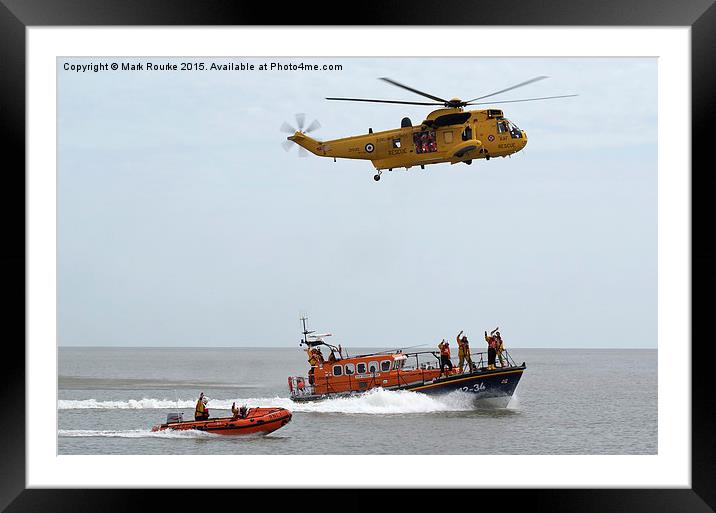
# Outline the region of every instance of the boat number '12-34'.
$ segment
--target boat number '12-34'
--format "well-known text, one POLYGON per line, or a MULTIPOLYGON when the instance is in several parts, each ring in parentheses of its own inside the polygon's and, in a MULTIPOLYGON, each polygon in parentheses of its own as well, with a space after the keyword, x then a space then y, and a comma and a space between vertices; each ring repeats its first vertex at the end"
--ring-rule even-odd
POLYGON ((485 387, 484 383, 477 383, 471 386, 466 386, 462 387, 462 391, 465 392, 469 392, 476 393, 485 390, 486 387, 485 387))

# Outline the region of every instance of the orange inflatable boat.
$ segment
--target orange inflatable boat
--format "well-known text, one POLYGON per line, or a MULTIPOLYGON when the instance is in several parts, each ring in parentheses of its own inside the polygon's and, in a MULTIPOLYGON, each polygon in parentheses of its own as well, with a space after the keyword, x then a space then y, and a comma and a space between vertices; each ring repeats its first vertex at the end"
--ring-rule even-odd
POLYGON ((226 417, 195 421, 183 421, 180 414, 168 414, 167 422, 153 427, 152 432, 168 430, 196 430, 225 435, 266 434, 274 431, 289 423, 293 415, 289 410, 282 408, 250 408, 245 417, 241 418, 226 417))

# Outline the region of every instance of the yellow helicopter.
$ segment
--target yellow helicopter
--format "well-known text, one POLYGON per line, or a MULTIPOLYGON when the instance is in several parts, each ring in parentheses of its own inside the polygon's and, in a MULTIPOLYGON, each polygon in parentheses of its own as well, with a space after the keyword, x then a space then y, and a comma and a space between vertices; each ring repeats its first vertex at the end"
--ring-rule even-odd
POLYGON ((527 134, 505 117, 502 110, 492 108, 488 109, 465 111, 466 106, 494 103, 509 103, 571 97, 575 94, 493 102, 479 102, 477 101, 530 84, 549 77, 539 76, 507 88, 466 101, 455 98, 448 100, 421 91, 384 77, 380 80, 433 100, 428 102, 329 97, 325 99, 331 100, 431 106, 436 105, 443 107, 433 111, 418 125, 413 126, 411 120, 406 117, 402 119, 400 128, 374 133, 371 127, 366 134, 325 141, 318 141, 306 135, 321 126, 316 120, 304 130, 305 114, 296 114, 297 129, 286 123, 281 126, 282 131, 292 134, 283 144, 285 150, 289 150, 293 142, 306 150, 298 149, 304 156, 305 150, 322 157, 371 160, 377 172, 373 179, 379 182, 382 170, 418 166, 424 169, 426 165, 448 162, 454 164, 462 162, 468 165, 475 159, 504 157, 522 150, 527 144, 527 134))

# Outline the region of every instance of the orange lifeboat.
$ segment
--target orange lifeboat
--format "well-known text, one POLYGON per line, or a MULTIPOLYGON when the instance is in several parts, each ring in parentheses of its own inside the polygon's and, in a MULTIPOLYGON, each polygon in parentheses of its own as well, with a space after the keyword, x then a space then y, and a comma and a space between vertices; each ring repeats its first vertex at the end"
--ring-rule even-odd
POLYGON ((224 435, 267 434, 280 428, 290 422, 292 415, 291 411, 283 408, 250 408, 244 418, 227 417, 195 421, 183 421, 180 415, 169 414, 166 423, 154 426, 151 431, 156 432, 168 430, 182 431, 195 430, 224 435))
POLYGON ((405 352, 401 349, 350 356, 341 347, 328 344, 324 340, 330 333, 318 334, 306 328, 306 317, 302 317, 304 337, 300 345, 305 345, 310 368, 307 377, 293 376, 288 378, 290 397, 295 403, 353 396, 377 389, 418 392, 431 395, 462 392, 472 399, 476 406, 506 407, 512 397, 526 367, 525 363, 517 365, 506 350, 502 349, 499 366, 490 365, 488 355, 482 352, 470 353, 472 361, 462 369, 456 365, 442 369, 440 351, 405 352), (320 350, 321 345, 328 348, 330 356, 326 359, 320 350))

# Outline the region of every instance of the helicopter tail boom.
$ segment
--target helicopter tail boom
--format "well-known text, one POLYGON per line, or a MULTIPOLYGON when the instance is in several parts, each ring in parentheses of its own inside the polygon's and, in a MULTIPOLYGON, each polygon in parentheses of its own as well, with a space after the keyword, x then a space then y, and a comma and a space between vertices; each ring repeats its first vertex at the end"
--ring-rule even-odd
POLYGON ((286 138, 291 141, 292 141, 312 153, 321 156, 325 155, 322 142, 314 139, 304 133, 300 132, 297 132, 293 135, 286 138))

